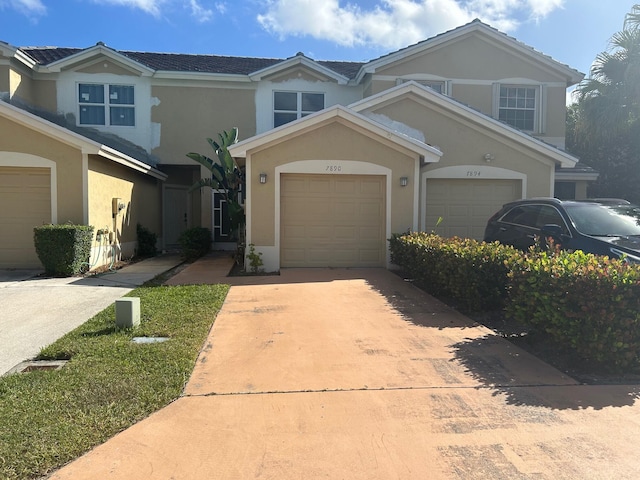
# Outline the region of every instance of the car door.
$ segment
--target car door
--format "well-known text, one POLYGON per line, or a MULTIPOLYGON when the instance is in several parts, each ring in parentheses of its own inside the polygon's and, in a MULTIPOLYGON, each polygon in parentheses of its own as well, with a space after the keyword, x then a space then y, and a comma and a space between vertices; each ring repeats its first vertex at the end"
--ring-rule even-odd
POLYGON ((533 204, 516 205, 499 220, 499 226, 497 235, 497 239, 502 243, 511 245, 522 250, 526 250, 535 243, 535 237, 539 234, 538 221, 538 216, 541 205, 533 204))

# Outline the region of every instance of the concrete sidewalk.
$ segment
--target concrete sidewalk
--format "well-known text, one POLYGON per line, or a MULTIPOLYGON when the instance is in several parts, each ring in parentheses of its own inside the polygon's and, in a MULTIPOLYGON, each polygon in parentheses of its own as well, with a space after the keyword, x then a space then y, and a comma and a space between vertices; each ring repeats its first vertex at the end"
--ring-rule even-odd
MULTIPOLYGON (((233 285, 198 360, 182 398, 120 434, 54 474, 51 479, 243 479, 247 478, 310 479, 640 479, 640 410, 638 385, 584 386, 428 296, 389 271, 377 269, 291 269, 278 276, 226 278, 233 285)), ((171 278, 170 284, 220 280, 227 265, 218 259, 205 258, 171 278)))
POLYGON ((38 276, 43 272, 36 270, 0 270, 0 304, 2 308, 0 315, 0 376, 24 361, 33 358, 43 348, 86 321, 138 286, 179 265, 182 261, 178 254, 158 256, 134 263, 115 271, 86 277, 50 278, 38 276))

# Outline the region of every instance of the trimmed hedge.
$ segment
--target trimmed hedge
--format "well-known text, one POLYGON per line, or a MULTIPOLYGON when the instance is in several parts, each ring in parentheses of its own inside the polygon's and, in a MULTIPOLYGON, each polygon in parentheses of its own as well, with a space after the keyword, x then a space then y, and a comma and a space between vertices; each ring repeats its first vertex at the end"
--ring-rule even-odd
POLYGON ((390 241, 391 261, 404 269, 428 292, 454 302, 456 306, 466 313, 485 312, 504 307, 506 316, 543 334, 551 342, 574 353, 578 359, 601 369, 617 372, 640 369, 640 266, 604 256, 557 250, 531 250, 525 253, 504 245, 457 238, 444 239, 434 234, 413 233, 394 236, 390 241))
POLYGON ((210 230, 204 227, 194 227, 184 231, 179 238, 179 242, 181 246, 183 258, 187 261, 192 261, 203 256, 211 250, 212 234, 210 230))
POLYGON ((506 310, 508 316, 547 334, 554 341, 573 350, 582 360, 592 362, 611 371, 640 367, 640 266, 631 265, 616 259, 577 252, 558 251, 554 252, 529 252, 509 275, 510 284, 506 310))
POLYGON ((89 264, 94 226, 65 224, 63 225, 45 225, 34 228, 34 243, 38 257, 43 265, 47 275, 65 277, 82 274, 89 269, 89 264))
POLYGON ((454 301, 459 309, 467 313, 487 311, 502 307, 507 291, 508 274, 513 264, 520 259, 521 253, 512 247, 494 243, 487 243, 469 239, 462 239, 457 237, 446 239, 434 234, 416 232, 403 235, 394 235, 390 240, 391 261, 407 272, 427 290, 434 295, 446 297, 454 301))

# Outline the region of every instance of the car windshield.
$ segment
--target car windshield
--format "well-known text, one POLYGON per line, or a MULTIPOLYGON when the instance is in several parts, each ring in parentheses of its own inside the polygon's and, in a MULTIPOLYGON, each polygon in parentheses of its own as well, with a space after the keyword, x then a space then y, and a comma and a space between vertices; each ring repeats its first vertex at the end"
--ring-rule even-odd
POLYGON ((640 235, 640 207, 633 205, 604 205, 588 203, 582 204, 573 204, 565 206, 567 213, 572 220, 577 230, 584 234, 594 236, 627 236, 640 235))

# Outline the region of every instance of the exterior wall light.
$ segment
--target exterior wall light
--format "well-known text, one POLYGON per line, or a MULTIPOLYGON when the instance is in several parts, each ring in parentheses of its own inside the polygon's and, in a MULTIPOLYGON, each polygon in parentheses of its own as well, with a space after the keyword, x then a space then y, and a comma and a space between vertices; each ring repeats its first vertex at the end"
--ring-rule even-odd
POLYGON ((408 177, 404 176, 402 177, 400 177, 400 186, 405 187, 408 185, 408 177))
POLYGON ((486 162, 489 163, 495 159, 495 157, 494 155, 490 153, 486 153, 483 157, 486 162))
POLYGON ((265 184, 267 180, 267 174, 265 173, 260 173, 259 176, 259 180, 260 184, 265 184))

